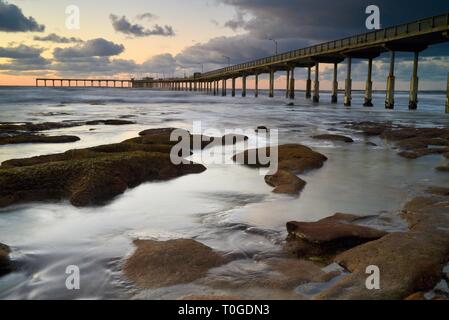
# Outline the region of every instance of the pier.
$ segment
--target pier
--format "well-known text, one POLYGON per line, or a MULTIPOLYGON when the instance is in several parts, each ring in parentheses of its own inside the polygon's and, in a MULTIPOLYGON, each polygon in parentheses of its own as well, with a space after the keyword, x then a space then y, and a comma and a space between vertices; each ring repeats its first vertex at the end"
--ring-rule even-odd
POLYGON ((81 79, 47 78, 37 78, 35 81, 36 88, 40 86, 47 87, 94 87, 117 88, 128 88, 132 87, 132 80, 102 79, 81 79))
MULTIPOLYGON (((56 80, 61 86, 67 81, 70 87, 71 82, 86 81, 92 86, 94 80, 101 86, 101 81, 108 86, 111 82, 115 88, 117 83, 126 84, 133 88, 144 88, 182 91, 200 91, 208 94, 226 96, 228 80, 231 80, 231 96, 236 96, 236 79, 241 78, 242 86, 242 96, 247 97, 247 79, 253 76, 255 81, 254 96, 259 97, 259 75, 264 74, 269 74, 269 97, 274 97, 274 90, 275 72, 286 72, 285 96, 289 99, 295 99, 295 68, 307 68, 307 76, 305 90, 305 99, 311 99, 317 104, 320 100, 320 90, 319 73, 321 64, 332 64, 334 68, 332 86, 331 103, 338 103, 338 68, 340 64, 345 64, 346 74, 343 102, 348 108, 352 103, 352 64, 355 59, 368 61, 368 70, 365 89, 364 107, 373 107, 372 98, 373 94, 372 69, 374 60, 383 54, 389 54, 389 72, 386 81, 385 109, 393 109, 395 105, 395 65, 397 52, 406 52, 413 55, 413 68, 411 76, 410 87, 409 109, 414 110, 418 109, 419 95, 419 80, 418 75, 419 55, 430 46, 449 41, 449 12, 440 15, 345 38, 291 51, 204 73, 196 73, 193 77, 159 79, 147 78, 139 80, 96 80, 73 79, 36 79, 36 86, 39 81, 44 81, 45 86, 49 80, 54 87, 56 80), (312 70, 314 75, 314 80, 312 83, 312 70)), ((445 110, 449 114, 449 83, 445 110)))

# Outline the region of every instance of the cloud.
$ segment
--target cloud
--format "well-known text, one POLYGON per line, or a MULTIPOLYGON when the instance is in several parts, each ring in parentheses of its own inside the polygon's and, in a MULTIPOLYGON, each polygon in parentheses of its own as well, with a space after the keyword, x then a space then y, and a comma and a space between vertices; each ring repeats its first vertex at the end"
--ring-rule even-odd
POLYGON ((136 16, 136 19, 141 20, 153 21, 154 20, 158 18, 157 16, 151 13, 147 12, 148 13, 143 13, 136 16))
POLYGON ((40 48, 32 47, 24 45, 20 45, 15 47, 0 47, 0 58, 5 58, 10 60, 6 63, 0 63, 0 70, 5 73, 12 74, 27 73, 32 72, 38 70, 46 70, 51 64, 51 60, 45 59, 41 55, 44 49, 40 48))
POLYGON ((46 36, 35 36, 33 39, 36 41, 48 42, 61 43, 81 43, 84 41, 83 40, 78 38, 72 37, 66 37, 60 36, 54 33, 52 33, 46 36))
POLYGON ((18 45, 20 46, 12 47, 0 47, 0 58, 21 59, 26 59, 39 57, 43 51, 43 49, 39 48, 32 47, 24 45, 18 45))
MULTIPOLYGON (((236 9, 236 16, 224 25, 235 30, 240 28, 246 31, 254 37, 263 38, 287 38, 296 37, 304 39, 323 40, 330 40, 361 32, 366 32, 365 21, 367 17, 365 10, 367 6, 373 4, 373 0, 341 0, 337 1, 319 0, 278 0, 274 1, 268 0, 219 0, 219 1, 236 9)), ((380 7, 381 21, 383 26, 405 22, 449 11, 449 1, 429 0, 424 5, 421 1, 413 0, 378 0, 374 3, 380 7)))
POLYGON ((164 54, 156 55, 146 61, 139 67, 142 72, 161 73, 174 73, 179 65, 176 60, 172 55, 167 53, 168 54, 164 54))
POLYGON ((116 44, 110 41, 100 38, 91 40, 87 41, 80 45, 68 48, 56 48, 53 53, 55 58, 59 60, 63 60, 80 58, 93 57, 106 57, 113 56, 121 54, 125 50, 124 46, 120 44, 116 44))
MULTIPOLYGON (((193 67, 203 63, 205 66, 205 70, 210 70, 216 68, 227 66, 227 60, 224 56, 231 57, 231 64, 237 64, 264 57, 269 56, 274 54, 274 45, 272 41, 254 38, 247 35, 237 35, 239 36, 227 37, 223 36, 214 38, 205 43, 200 43, 186 48, 175 57, 180 65, 193 67)), ((285 39, 279 43, 279 49, 285 51, 309 45, 311 43, 307 40, 289 39, 285 39)))
POLYGON ((33 17, 26 17, 20 8, 13 4, 10 4, 3 0, 0 0, 0 31, 9 32, 28 32, 32 31, 37 32, 42 32, 45 30, 45 26, 37 23, 33 17))
POLYGON ((172 27, 167 25, 163 26, 157 25, 159 24, 154 25, 151 29, 148 29, 143 26, 139 24, 133 24, 127 20, 126 16, 118 17, 117 15, 111 14, 110 17, 114 30, 117 32, 132 36, 138 37, 157 36, 174 36, 175 33, 172 27))

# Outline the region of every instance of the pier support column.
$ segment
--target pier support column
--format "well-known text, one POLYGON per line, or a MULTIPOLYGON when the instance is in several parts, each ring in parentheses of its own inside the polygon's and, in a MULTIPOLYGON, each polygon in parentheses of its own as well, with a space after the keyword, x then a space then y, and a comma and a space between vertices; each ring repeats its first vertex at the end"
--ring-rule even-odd
POLYGON ((235 97, 236 93, 236 78, 232 78, 232 94, 231 92, 232 97, 235 97))
POLYGON ((198 88, 197 87, 197 83, 195 80, 194 85, 194 91, 196 92, 198 88))
POLYGON ((390 68, 389 75, 387 81, 387 85, 385 107, 387 109, 394 109, 395 101, 394 102, 395 86, 395 78, 394 74, 395 62, 395 51, 391 51, 390 54, 390 68))
POLYGON ((290 71, 290 82, 289 93, 289 97, 292 101, 293 100, 295 99, 295 77, 294 73, 295 69, 293 66, 290 71))
POLYGON ((445 111, 448 115, 449 113, 449 73, 448 76, 447 89, 446 104, 445 111))
POLYGON ((418 72, 418 68, 419 52, 414 52, 414 57, 413 72, 410 85, 410 94, 409 109, 412 110, 416 110, 418 106, 418 91, 419 83, 418 72))
POLYGON ((372 72, 373 60, 371 57, 368 62, 368 73, 367 77, 365 93, 364 102, 363 106, 368 107, 373 107, 372 98, 372 72))
POLYGON ((227 95, 226 83, 227 81, 228 80, 224 79, 222 81, 222 95, 223 97, 227 95))
POLYGON ((305 92, 306 99, 311 99, 312 95, 311 90, 312 86, 311 75, 311 67, 308 67, 308 76, 306 82, 306 94, 305 92))
POLYGON ((351 106, 352 102, 352 59, 350 56, 347 60, 347 78, 345 82, 345 92, 344 105, 347 106, 351 106))
POLYGON ((217 84, 215 80, 213 82, 213 95, 216 96, 217 94, 217 84))
POLYGON ((254 92, 255 98, 257 98, 259 93, 259 87, 258 89, 259 79, 259 74, 256 73, 255 76, 255 88, 254 92))
POLYGON ((287 70, 286 73, 286 92, 285 92, 287 100, 289 98, 290 82, 290 70, 287 70))
POLYGON ((333 78, 332 89, 331 103, 337 103, 338 101, 338 63, 335 63, 334 66, 333 78))
POLYGON ((319 63, 316 63, 315 68, 315 74, 314 89, 313 98, 313 102, 318 103, 320 99, 319 90, 319 63))
POLYGON ((247 77, 248 76, 244 75, 242 77, 242 97, 246 97, 247 92, 246 87, 247 89, 247 77))
POLYGON ((274 70, 271 70, 269 76, 269 97, 272 98, 274 97, 274 70))

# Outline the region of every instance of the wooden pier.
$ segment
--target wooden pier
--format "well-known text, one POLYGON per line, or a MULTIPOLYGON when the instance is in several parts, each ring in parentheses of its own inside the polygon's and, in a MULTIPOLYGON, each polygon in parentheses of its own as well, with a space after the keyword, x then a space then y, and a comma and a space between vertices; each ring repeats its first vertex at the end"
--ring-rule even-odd
POLYGON ((112 88, 131 88, 133 80, 102 79, 79 79, 57 78, 36 78, 36 87, 42 86, 45 87, 79 87, 112 88))

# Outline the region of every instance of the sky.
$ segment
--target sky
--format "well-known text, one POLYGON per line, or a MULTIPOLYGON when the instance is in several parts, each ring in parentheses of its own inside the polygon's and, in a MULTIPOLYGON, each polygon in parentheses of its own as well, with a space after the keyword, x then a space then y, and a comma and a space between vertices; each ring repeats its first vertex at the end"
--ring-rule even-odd
MULTIPOLYGON (((241 0, 129 0, 125 1, 109 0, 90 1, 86 0, 0 0, 0 85, 33 85, 35 77, 100 78, 130 79, 148 76, 157 77, 190 75, 194 72, 208 71, 227 66, 229 56, 232 64, 239 63, 271 55, 275 52, 274 38, 278 43, 279 52, 291 50, 368 31, 364 23, 368 16, 365 11, 368 5, 377 5, 380 10, 380 20, 382 28, 442 13, 449 12, 449 1, 437 0, 418 1, 414 0, 241 0)), ((445 90, 449 69, 449 44, 443 44, 428 49, 421 54, 419 74, 421 90, 445 90)), ((412 66, 412 54, 402 53, 397 56, 396 73, 398 90, 408 90, 412 66)), ((388 56, 378 57, 374 64, 374 89, 384 89, 388 70, 388 56)), ((355 60, 353 70, 354 88, 363 88, 367 70, 367 61, 355 60)), ((330 89, 331 65, 323 65, 319 71, 323 89, 330 89)), ((305 70, 296 69, 297 88, 304 86, 305 70)), ((285 75, 279 72, 276 79, 276 87, 285 88, 285 75)), ((339 67, 339 81, 342 88, 345 76, 344 67, 339 67)), ((262 78, 261 87, 266 86, 266 78, 262 78)))

